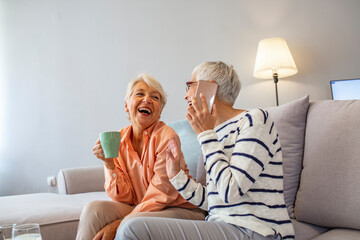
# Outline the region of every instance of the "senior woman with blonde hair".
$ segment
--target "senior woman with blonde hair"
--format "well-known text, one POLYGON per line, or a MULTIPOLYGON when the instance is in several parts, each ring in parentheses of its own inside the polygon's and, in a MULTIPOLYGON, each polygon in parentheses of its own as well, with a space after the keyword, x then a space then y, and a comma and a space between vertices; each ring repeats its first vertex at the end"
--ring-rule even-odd
MULTIPOLYGON (((120 223, 139 216, 153 216, 200 220, 205 218, 204 212, 184 199, 171 184, 166 174, 166 152, 171 139, 180 145, 180 139, 173 129, 160 120, 161 113, 166 103, 166 96, 160 83, 147 74, 141 74, 128 84, 125 99, 125 109, 132 124, 120 130, 122 139, 120 145, 118 158, 105 158, 99 138, 95 144, 93 151, 95 156, 104 162, 105 180, 105 190, 113 201, 95 201, 87 204, 81 213, 77 236, 77 240, 102 239, 113 239, 120 223)), ((179 152, 180 161, 188 177, 188 170, 182 153, 179 152)))

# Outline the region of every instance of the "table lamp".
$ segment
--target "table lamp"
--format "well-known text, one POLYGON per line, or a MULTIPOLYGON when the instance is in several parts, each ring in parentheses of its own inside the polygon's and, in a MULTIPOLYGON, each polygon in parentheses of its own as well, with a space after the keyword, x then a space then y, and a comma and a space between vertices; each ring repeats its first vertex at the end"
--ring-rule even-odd
POLYGON ((254 77, 259 78, 265 79, 269 79, 273 78, 275 85, 276 98, 276 102, 277 106, 279 106, 277 85, 278 79, 296 74, 298 71, 292 56, 286 42, 283 38, 267 38, 269 39, 264 39, 259 42, 255 65, 254 70, 254 77))

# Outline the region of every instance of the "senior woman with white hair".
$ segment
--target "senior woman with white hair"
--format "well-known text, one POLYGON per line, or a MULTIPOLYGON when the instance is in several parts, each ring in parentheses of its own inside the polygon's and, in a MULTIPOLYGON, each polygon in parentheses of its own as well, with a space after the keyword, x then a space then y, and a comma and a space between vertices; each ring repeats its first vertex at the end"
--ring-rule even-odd
MULTIPOLYGON (((141 216, 153 216, 189 219, 205 219, 204 211, 186 201, 171 184, 166 173, 166 152, 169 145, 170 139, 180 145, 180 139, 173 129, 160 120, 161 113, 166 103, 166 96, 160 83, 147 74, 141 74, 128 84, 125 100, 125 109, 128 115, 131 125, 120 130, 122 139, 120 145, 118 158, 105 158, 99 138, 95 144, 93 151, 95 156, 104 162, 105 176, 105 190, 113 201, 95 201, 86 205, 81 214, 77 235, 77 239, 85 240, 98 239, 113 239, 120 222, 125 222, 129 219, 141 216)), ((181 150, 177 156, 188 177, 188 170, 181 150)))
MULTIPOLYGON (((167 153, 167 174, 171 182, 184 198, 209 212, 206 221, 194 221, 174 219, 152 218, 139 218, 130 220, 118 229, 116 239, 222 239, 226 240, 239 239, 273 240, 286 239, 294 239, 294 230, 286 209, 283 193, 283 181, 282 156, 280 143, 276 128, 268 113, 262 109, 245 110, 232 108, 240 90, 240 81, 237 74, 233 68, 222 62, 205 62, 196 67, 193 72, 191 81, 187 83, 188 90, 184 98, 189 102, 187 117, 192 127, 197 134, 204 158, 203 162, 206 172, 206 187, 189 178, 181 165, 181 160, 178 156, 180 148, 176 141, 171 141, 167 153), (211 113, 207 107, 200 108, 194 97, 196 86, 199 80, 215 82, 219 86, 211 113)), ((201 95, 201 106, 207 106, 205 98, 201 95)))

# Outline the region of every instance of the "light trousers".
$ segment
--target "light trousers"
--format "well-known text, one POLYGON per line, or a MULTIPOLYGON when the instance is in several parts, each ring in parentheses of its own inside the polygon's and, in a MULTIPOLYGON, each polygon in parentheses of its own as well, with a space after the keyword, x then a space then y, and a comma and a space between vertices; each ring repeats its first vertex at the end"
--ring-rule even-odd
POLYGON ((205 220, 205 212, 199 209, 193 209, 173 207, 167 208, 161 211, 155 212, 140 212, 132 214, 127 216, 136 207, 124 203, 112 201, 94 201, 87 204, 82 211, 80 218, 76 239, 79 240, 92 240, 95 236, 103 227, 112 222, 119 219, 123 219, 121 225, 125 224, 129 220, 136 217, 153 217, 176 218, 182 219, 205 220))
POLYGON ((233 225, 228 223, 222 222, 194 221, 178 219, 140 217, 132 219, 123 224, 118 228, 115 240, 146 240, 150 239, 157 240, 279 240, 283 239, 279 235, 266 237, 259 234, 248 229, 233 225))

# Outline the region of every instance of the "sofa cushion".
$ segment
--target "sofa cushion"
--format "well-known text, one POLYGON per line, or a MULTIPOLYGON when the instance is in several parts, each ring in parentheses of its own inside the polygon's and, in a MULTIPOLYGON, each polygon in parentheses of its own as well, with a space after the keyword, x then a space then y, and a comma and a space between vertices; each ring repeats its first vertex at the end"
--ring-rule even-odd
POLYGON ((200 154, 200 146, 198 142, 196 133, 193 130, 191 126, 187 120, 180 120, 168 123, 168 125, 174 129, 179 136, 181 143, 181 149, 184 155, 184 157, 188 167, 190 175, 195 179, 196 179, 196 177, 197 165, 200 154))
POLYGON ((39 193, 8 196, 0 197, 0 225, 12 223, 18 224, 29 223, 40 223, 40 229, 43 239, 59 240, 68 239, 75 239, 77 226, 82 209, 88 202, 98 200, 111 200, 104 191, 68 195, 51 193, 39 193))
POLYGON ((349 240, 359 240, 360 238, 360 231, 356 230, 346 229, 333 229, 315 238, 312 239, 315 240, 340 240, 344 239, 349 240))
POLYGON ((206 186, 206 171, 204 165, 204 160, 203 156, 202 151, 200 151, 200 155, 198 161, 196 176, 196 182, 200 183, 204 186, 206 186))
POLYGON ((312 239, 320 235, 329 230, 328 228, 321 227, 314 225, 297 221, 296 219, 291 219, 294 228, 296 240, 307 240, 312 239))
POLYGON ((360 229, 360 176, 359 172, 360 166, 360 100, 334 101, 322 101, 312 102, 309 107, 305 139, 303 167, 300 184, 296 199, 295 210, 295 215, 298 220, 326 227, 338 227, 360 229))
POLYGON ((307 112, 309 103, 309 97, 308 95, 301 98, 279 106, 266 109, 274 122, 278 132, 282 150, 283 160, 284 188, 284 195, 285 201, 288 211, 290 217, 294 218, 294 206, 296 193, 298 189, 302 165, 305 129, 307 112))

